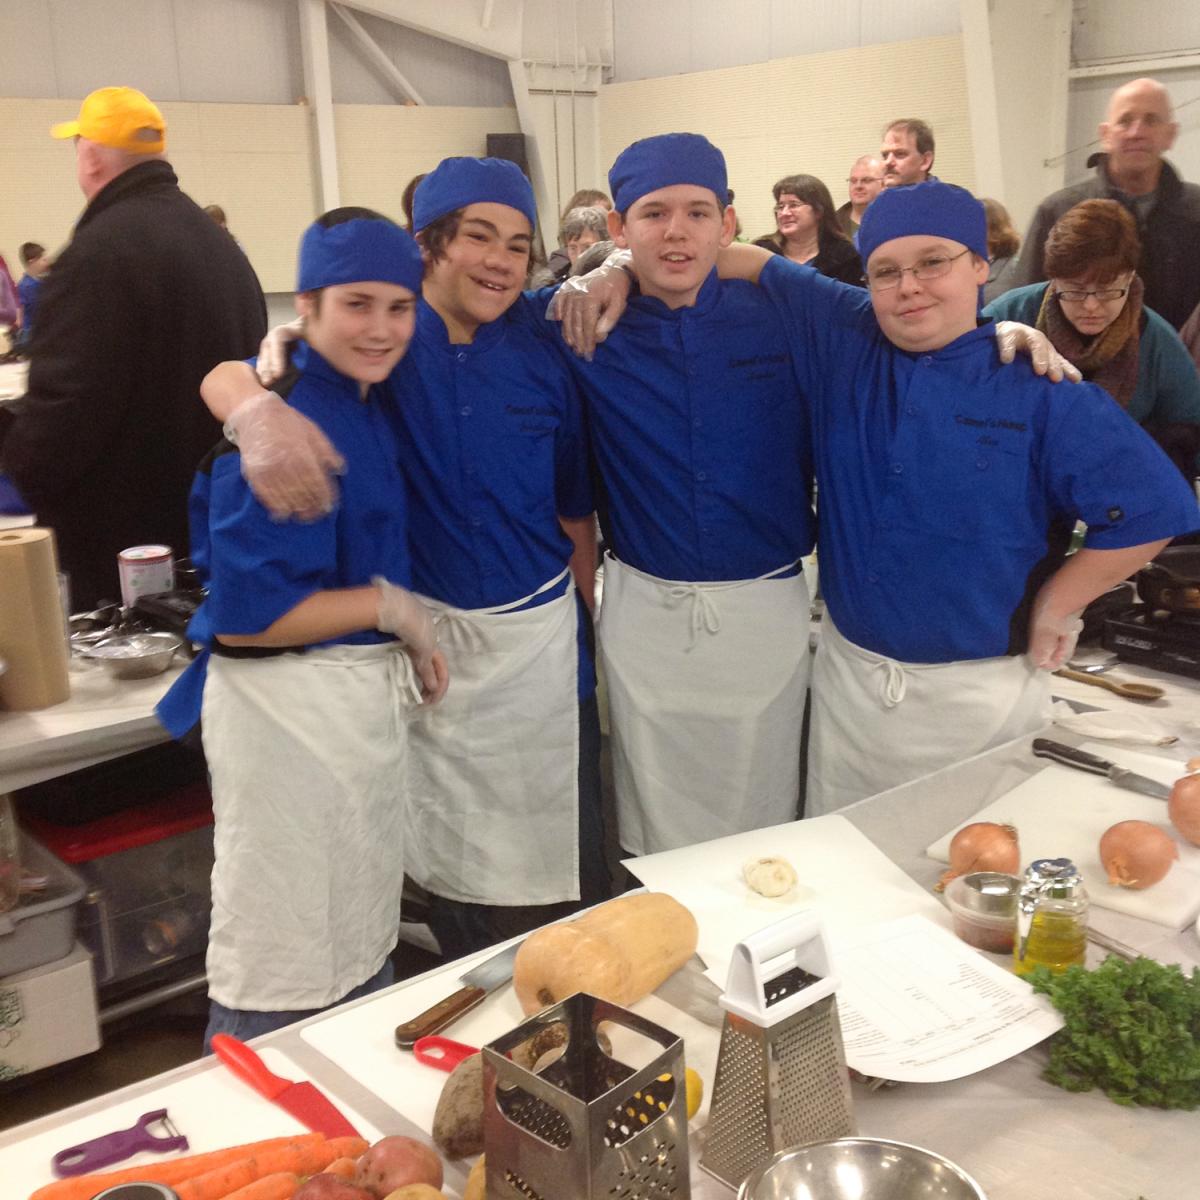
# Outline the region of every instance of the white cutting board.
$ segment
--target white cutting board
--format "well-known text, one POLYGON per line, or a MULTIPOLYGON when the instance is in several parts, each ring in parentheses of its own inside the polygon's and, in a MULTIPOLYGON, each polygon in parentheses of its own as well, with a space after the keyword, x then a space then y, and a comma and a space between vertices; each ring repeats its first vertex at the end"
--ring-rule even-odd
MULTIPOLYGON (((1040 772, 960 824, 927 849, 929 857, 948 863, 950 839, 962 826, 981 820, 1013 825, 1018 831, 1023 866, 1040 857, 1069 857, 1080 870, 1093 904, 1180 930, 1200 914, 1200 848, 1185 842, 1169 823, 1166 802, 1117 787, 1104 778, 1051 762, 1040 772), (1112 886, 1099 860, 1099 840, 1105 830, 1121 820, 1145 820, 1169 832, 1179 846, 1180 860, 1158 884, 1140 891, 1112 886)), ((1098 743, 1084 743, 1083 749, 1133 771, 1169 785, 1185 771, 1184 763, 1098 743)))
MULTIPOLYGON (((49 1163, 60 1150, 133 1125, 143 1114, 165 1106, 174 1125, 189 1138, 189 1150, 165 1155, 142 1152, 107 1169, 113 1171, 269 1138, 307 1132, 304 1126, 292 1116, 257 1094, 212 1058, 213 1068, 165 1083, 161 1088, 129 1098, 115 1099, 112 1105, 27 1138, 0 1151, 0 1192, 6 1200, 20 1199, 55 1179, 49 1163)), ((292 1081, 310 1080, 308 1074, 285 1054, 267 1047, 259 1051, 270 1070, 292 1081)), ((322 1089, 368 1142, 377 1140, 383 1134, 327 1089, 322 1089)))
MULTIPOLYGON (((304 1027, 300 1032, 304 1040, 376 1095, 430 1135, 438 1099, 448 1077, 446 1072, 421 1064, 411 1053, 396 1048, 393 1029, 459 989, 459 976, 495 952, 494 947, 480 955, 459 961, 440 973, 304 1027)), ((714 1077, 720 1029, 705 1024, 653 995, 633 1006, 634 1011, 684 1039, 686 1062, 710 1084, 714 1077)), ((488 996, 481 1005, 445 1030, 441 1036, 479 1048, 517 1026, 525 1019, 511 984, 506 984, 488 996)), ((613 1036, 614 1050, 620 1054, 619 1030, 613 1036)), ((704 1118, 708 1097, 698 1120, 704 1118)))

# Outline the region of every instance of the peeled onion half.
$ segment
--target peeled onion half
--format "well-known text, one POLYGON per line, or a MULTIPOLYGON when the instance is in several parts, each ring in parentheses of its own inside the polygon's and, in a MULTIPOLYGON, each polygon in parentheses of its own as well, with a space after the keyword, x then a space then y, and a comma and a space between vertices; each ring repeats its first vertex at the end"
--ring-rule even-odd
POLYGON ((1157 826, 1145 821, 1130 820, 1116 823, 1102 835, 1099 848, 1100 858, 1111 884, 1137 890, 1150 887, 1165 877, 1178 856, 1178 847, 1169 834, 1157 826))

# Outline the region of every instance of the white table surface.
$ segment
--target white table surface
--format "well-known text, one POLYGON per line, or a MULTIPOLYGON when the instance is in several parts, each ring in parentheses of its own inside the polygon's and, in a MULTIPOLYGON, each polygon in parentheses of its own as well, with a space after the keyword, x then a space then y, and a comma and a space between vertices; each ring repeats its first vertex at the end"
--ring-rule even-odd
POLYGON ((71 694, 67 701, 43 709, 23 712, 0 710, 0 794, 5 793, 165 741, 169 736, 154 715, 154 706, 186 665, 180 662, 161 675, 139 680, 114 680, 103 666, 72 657, 70 674, 71 694))
MULTIPOLYGON (((1200 1156, 1196 1114, 1119 1107, 1098 1093, 1070 1094, 1040 1080, 1047 1052, 1040 1046, 987 1071, 946 1084, 902 1085, 873 1092, 854 1085, 855 1111, 860 1133, 911 1141, 948 1156, 977 1178, 991 1200, 1024 1200, 1051 1196, 1068 1200, 1154 1200, 1191 1194, 1196 1186, 1200 1156)), ((847 808, 843 814, 918 882, 930 887, 942 868, 922 852, 939 834, 1038 769, 1025 738, 931 776, 847 808)), ((420 1136, 428 1133, 396 1107, 374 1094, 308 1043, 302 1033, 325 1015, 260 1040, 282 1052, 335 1099, 381 1130, 420 1136)), ((12 1154, 26 1161, 27 1142, 54 1130, 67 1142, 81 1125, 94 1129, 96 1113, 144 1097, 147 1109, 169 1100, 174 1087, 198 1073, 218 1069, 205 1060, 0 1134, 0 1179, 12 1154)), ((1200 941, 1193 929, 1174 936, 1141 920, 1104 916, 1106 932, 1154 950, 1163 958, 1194 966, 1200 958, 1200 941)), ((341 1020, 352 1011, 360 1012, 364 1039, 378 1037, 380 1020, 391 1023, 407 989, 425 992, 431 973, 341 1009, 341 1020)), ((656 1019, 668 1024, 672 1007, 701 1018, 713 1008, 700 983, 676 975, 650 1002, 656 1019)), ((713 1062, 719 1037, 716 1026, 682 1018, 690 1034, 689 1060, 701 1065, 713 1062)), ((731 1194, 695 1168, 700 1140, 692 1133, 693 1194, 707 1199, 731 1194)), ((485 1003, 470 1031, 479 1035, 488 1005, 499 1015, 510 1007, 503 991, 485 1003)), ((460 1191, 468 1163, 447 1166, 447 1191, 460 1191)), ((456 964, 440 969, 450 992, 462 968, 456 964)), ((208 1129, 189 1130, 197 1149, 209 1148, 208 1129)))

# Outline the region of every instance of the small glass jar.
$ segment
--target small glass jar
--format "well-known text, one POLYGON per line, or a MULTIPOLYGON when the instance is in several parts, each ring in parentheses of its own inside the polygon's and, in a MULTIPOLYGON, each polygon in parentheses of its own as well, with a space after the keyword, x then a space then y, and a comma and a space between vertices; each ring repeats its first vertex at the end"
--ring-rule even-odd
POLYGON ((1025 870, 1018 905, 1018 933, 1013 952, 1013 967, 1016 974, 1024 976, 1038 966, 1045 966, 1055 973, 1060 973, 1075 965, 1083 965, 1086 953, 1087 918, 1089 901, 1080 873, 1068 858, 1036 860, 1025 870))

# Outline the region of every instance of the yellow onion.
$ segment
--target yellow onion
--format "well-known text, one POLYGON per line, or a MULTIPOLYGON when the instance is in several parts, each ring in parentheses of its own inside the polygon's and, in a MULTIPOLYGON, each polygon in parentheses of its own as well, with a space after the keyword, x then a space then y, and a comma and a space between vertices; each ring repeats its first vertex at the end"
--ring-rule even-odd
POLYGON ((955 877, 975 872, 988 871, 1015 874, 1019 872, 1020 858, 1017 830, 1011 825, 988 822, 976 822, 963 827, 954 835, 949 848, 950 867, 941 877, 935 890, 940 891, 955 877))
POLYGON ((1200 845, 1200 774, 1189 774, 1182 777, 1173 785, 1168 802, 1168 815, 1173 825, 1183 838, 1192 844, 1200 845))
POLYGON ((1114 824, 1100 838, 1099 853, 1110 884, 1138 890, 1152 886, 1166 876, 1172 864, 1178 857, 1178 847, 1169 834, 1159 827, 1148 822, 1136 820, 1129 820, 1114 824))

